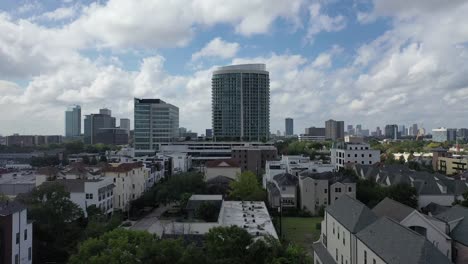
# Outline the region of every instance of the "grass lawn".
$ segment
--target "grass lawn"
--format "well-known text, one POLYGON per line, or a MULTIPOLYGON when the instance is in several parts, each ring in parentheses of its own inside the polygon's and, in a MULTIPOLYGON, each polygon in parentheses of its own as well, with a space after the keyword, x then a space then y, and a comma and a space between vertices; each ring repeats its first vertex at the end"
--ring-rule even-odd
POLYGON ((283 217, 282 222, 283 234, 286 239, 305 248, 305 249, 310 248, 313 242, 317 241, 320 236, 320 230, 316 230, 316 223, 320 223, 323 219, 322 217, 283 217))

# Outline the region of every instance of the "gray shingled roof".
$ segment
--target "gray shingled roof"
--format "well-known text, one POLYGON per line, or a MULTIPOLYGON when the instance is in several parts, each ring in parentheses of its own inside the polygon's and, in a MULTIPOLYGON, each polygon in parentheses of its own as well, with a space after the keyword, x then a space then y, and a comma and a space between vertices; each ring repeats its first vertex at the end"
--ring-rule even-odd
POLYGON ((443 254, 423 236, 401 225, 387 217, 382 217, 356 234, 356 237, 388 264, 403 264, 407 263, 416 264, 440 264, 451 263, 451 261, 443 254))
POLYGON ((320 259, 321 263, 324 264, 336 264, 335 260, 333 258, 321 242, 316 242, 312 244, 312 247, 314 251, 320 259))
POLYGON ((295 176, 291 174, 287 173, 281 173, 276 175, 272 178, 278 183, 279 186, 293 186, 297 185, 298 181, 298 178, 295 176))
POLYGON ((378 217, 386 216, 400 222, 404 219, 415 210, 415 209, 405 205, 387 197, 383 200, 372 209, 372 210, 378 217))
POLYGON ((344 195, 334 201, 332 205, 326 207, 326 211, 331 215, 341 224, 348 230, 349 230, 353 233, 357 233, 364 228, 377 219, 377 217, 370 209, 360 202, 347 195, 344 195))
POLYGON ((450 222, 458 219, 463 218, 454 229, 450 232, 450 236, 456 241, 468 247, 468 208, 458 205, 456 205, 446 211, 435 216, 437 218, 442 220, 446 222, 450 222))
POLYGON ((266 186, 267 189, 269 193, 270 193, 275 196, 279 196, 280 195, 280 191, 279 190, 275 184, 271 182, 268 182, 266 186))
POLYGON ((10 215, 17 212, 21 211, 24 209, 26 209, 26 207, 20 203, 15 201, 1 201, 0 204, 0 216, 5 216, 10 215))

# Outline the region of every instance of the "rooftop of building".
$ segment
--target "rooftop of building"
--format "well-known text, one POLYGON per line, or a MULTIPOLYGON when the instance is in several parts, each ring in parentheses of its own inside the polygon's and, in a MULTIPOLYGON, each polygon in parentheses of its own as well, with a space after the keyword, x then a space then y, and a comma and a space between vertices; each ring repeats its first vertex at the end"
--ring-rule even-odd
POLYGON ((206 162, 205 166, 208 168, 239 168, 240 166, 240 164, 236 161, 232 159, 222 159, 218 160, 214 160, 206 162))
POLYGON ((216 72, 217 71, 233 71, 237 70, 250 71, 266 71, 266 65, 264 64, 237 64, 239 65, 234 65, 222 66, 216 69, 215 74, 216 72))
POLYGON ((7 216, 12 214, 23 210, 27 208, 26 207, 20 203, 16 201, 0 201, 0 216, 7 216))
POLYGON ((332 205, 328 206, 325 210, 342 225, 348 230, 353 233, 357 233, 358 232, 370 224, 377 220, 377 216, 366 206, 357 200, 347 195, 343 195, 335 201, 332 205))
POLYGON ((144 166, 141 162, 137 162, 135 163, 120 163, 118 164, 112 163, 102 169, 103 172, 115 172, 120 173, 132 171, 134 169, 140 168, 144 166))
POLYGON ((206 201, 213 200, 211 201, 219 200, 223 200, 222 195, 210 195, 198 194, 194 194, 189 198, 189 202, 190 200, 195 201, 206 201))
POLYGON ((356 234, 356 237, 388 264, 394 264, 409 263, 420 264, 436 264, 451 263, 451 261, 423 236, 401 225, 395 221, 387 217, 382 217, 369 225, 356 234))
POLYGON ((317 173, 319 172, 314 172, 307 170, 304 171, 302 171, 299 175, 301 179, 310 178, 317 180, 328 180, 330 184, 331 183, 340 182, 347 183, 351 183, 356 181, 352 178, 340 172, 330 171, 317 173))
POLYGON ((277 182, 279 186, 293 186, 297 185, 298 181, 298 178, 290 173, 285 172, 283 173, 278 174, 272 177, 277 182))
POLYGON ((256 146, 234 146, 233 145, 232 150, 272 150, 276 151, 278 149, 274 146, 270 145, 258 145, 256 146))
POLYGON ((230 226, 235 225, 245 229, 250 234, 254 236, 259 236, 270 235, 276 238, 278 238, 276 231, 264 202, 254 201, 224 201, 223 204, 222 214, 220 215, 220 219, 223 226, 230 226))
POLYGON ((386 216, 391 218, 399 222, 400 222, 413 212, 415 211, 415 209, 405 205, 393 200, 393 199, 386 197, 386 198, 376 205, 372 210, 378 217, 386 216))
POLYGON ((160 99, 144 99, 134 98, 135 102, 141 103, 144 104, 165 104, 166 102, 160 99))
POLYGON ((450 222, 460 220, 460 221, 452 231, 451 229, 450 235, 454 240, 468 247, 468 208, 458 205, 456 205, 451 208, 445 211, 434 216, 436 218, 444 221, 445 222, 450 222))
POLYGON ((35 171, 31 170, 27 170, 25 171, 21 171, 11 172, 5 173, 0 175, 0 184, 35 184, 36 177, 37 175, 35 171))

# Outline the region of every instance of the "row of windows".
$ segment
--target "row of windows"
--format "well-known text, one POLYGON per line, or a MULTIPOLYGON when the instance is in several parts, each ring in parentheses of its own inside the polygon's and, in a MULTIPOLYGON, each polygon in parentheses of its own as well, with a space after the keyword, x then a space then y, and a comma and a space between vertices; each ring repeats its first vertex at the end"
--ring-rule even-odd
MULTIPOLYGON (((16 244, 19 244, 20 242, 20 232, 17 232, 16 235, 16 244)), ((24 229, 24 241, 26 241, 28 237, 27 229, 24 229)))
MULTIPOLYGON (((31 261, 32 259, 32 249, 30 246, 28 249, 28 260, 31 261)), ((20 264, 19 261, 19 254, 15 254, 15 264, 20 264)))

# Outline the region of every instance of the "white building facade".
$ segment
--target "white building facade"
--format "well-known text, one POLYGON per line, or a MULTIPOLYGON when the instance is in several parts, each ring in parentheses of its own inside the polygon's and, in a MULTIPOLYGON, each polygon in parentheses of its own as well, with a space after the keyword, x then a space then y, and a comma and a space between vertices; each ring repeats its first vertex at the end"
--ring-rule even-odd
POLYGON ((369 144, 365 143, 345 143, 339 142, 331 148, 331 162, 337 169, 344 168, 353 164, 371 165, 380 162, 380 150, 375 150, 371 149, 369 144))

